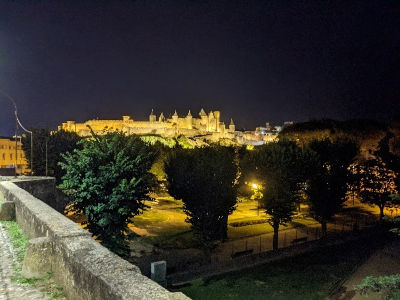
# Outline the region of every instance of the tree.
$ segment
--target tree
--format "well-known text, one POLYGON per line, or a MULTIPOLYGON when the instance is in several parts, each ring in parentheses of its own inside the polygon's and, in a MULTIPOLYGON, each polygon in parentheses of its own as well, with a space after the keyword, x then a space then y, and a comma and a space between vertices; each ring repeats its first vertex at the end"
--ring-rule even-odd
POLYGON ((362 164, 360 171, 360 177, 361 175, 360 184, 360 195, 363 202, 372 205, 378 205, 380 212, 380 221, 382 221, 384 214, 384 208, 391 202, 390 195, 396 192, 396 189, 394 181, 394 173, 390 169, 386 168, 386 166, 378 156, 376 159, 372 159, 367 161, 362 164))
POLYGON ((327 222, 331 220, 334 215, 341 210, 346 199, 347 188, 352 179, 352 175, 349 169, 350 164, 353 162, 358 152, 358 147, 356 143, 351 140, 345 139, 338 139, 334 141, 326 139, 324 140, 314 140, 309 143, 308 147, 314 154, 314 158, 313 162, 309 167, 310 175, 307 181, 305 192, 309 203, 310 211, 313 216, 321 225, 323 237, 327 235, 327 222))
POLYGON ((241 165, 243 171, 246 177, 256 177, 264 188, 262 192, 261 204, 264 209, 266 214, 270 215, 269 222, 274 229, 273 246, 274 251, 278 249, 278 240, 279 226, 287 224, 291 220, 295 210, 297 201, 299 201, 300 195, 301 184, 304 180, 304 163, 305 153, 297 146, 295 142, 285 141, 286 140, 257 147, 253 150, 246 153, 243 158, 241 165))
POLYGON ((184 205, 183 209, 187 216, 186 222, 190 223, 194 232, 200 236, 200 239, 204 246, 209 247, 216 240, 223 240, 227 238, 227 227, 228 215, 234 211, 237 200, 237 183, 238 169, 235 160, 235 149, 230 147, 226 147, 215 145, 211 145, 213 146, 190 149, 175 148, 165 163, 165 172, 167 176, 169 193, 176 199, 182 199, 184 205))
POLYGON ((83 149, 76 149, 71 153, 61 155, 66 161, 59 164, 66 173, 62 178, 63 182, 60 186, 73 199, 71 203, 73 209, 85 215, 87 219, 85 223, 89 231, 109 249, 122 256, 129 254, 127 238, 129 238, 128 225, 130 218, 142 212, 145 207, 144 200, 149 199, 148 193, 152 182, 152 175, 148 172, 155 158, 155 152, 136 136, 126 136, 121 133, 110 133, 103 136, 95 136, 92 131, 93 137, 79 142, 83 149))
MULTIPOLYGON (((47 161, 47 175, 56 177, 57 184, 61 182, 61 178, 64 173, 58 164, 62 159, 61 153, 71 152, 78 147, 77 142, 82 139, 74 132, 58 131, 51 134, 47 129, 33 129, 33 134, 34 138, 33 145, 33 173, 38 176, 46 176, 46 159, 47 161)), ((22 141, 22 148, 26 155, 29 165, 31 161, 31 144, 30 136, 23 136, 22 141)))
POLYGON ((384 138, 383 137, 379 143, 378 150, 374 152, 375 157, 383 163, 387 169, 390 169, 395 175, 393 179, 398 188, 400 185, 400 146, 399 139, 392 132, 388 131, 384 138))

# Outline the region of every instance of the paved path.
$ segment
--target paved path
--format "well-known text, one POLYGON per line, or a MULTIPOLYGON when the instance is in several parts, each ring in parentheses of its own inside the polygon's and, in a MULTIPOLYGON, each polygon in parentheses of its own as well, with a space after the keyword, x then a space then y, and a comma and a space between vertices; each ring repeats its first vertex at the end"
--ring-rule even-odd
POLYGON ((361 300, 365 299, 370 300, 379 300, 383 299, 382 295, 378 293, 370 293, 367 297, 356 292, 354 288, 357 285, 361 284, 362 280, 367 276, 373 275, 374 276, 382 276, 396 274, 400 274, 400 258, 398 254, 400 251, 400 241, 397 240, 386 246, 382 249, 377 251, 360 266, 351 277, 347 279, 343 285, 341 290, 330 299, 339 300, 361 300))
POLYGON ((16 258, 16 254, 11 242, 4 228, 0 222, 0 300, 36 300, 49 299, 49 297, 37 289, 27 284, 20 284, 11 280, 11 279, 15 272, 13 266, 13 264, 20 266, 20 265, 16 258))

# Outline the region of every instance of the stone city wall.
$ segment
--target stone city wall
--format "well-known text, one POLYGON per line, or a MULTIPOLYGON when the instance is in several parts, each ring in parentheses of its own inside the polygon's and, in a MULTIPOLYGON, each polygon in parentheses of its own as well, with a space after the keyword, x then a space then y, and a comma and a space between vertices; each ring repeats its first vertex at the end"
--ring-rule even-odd
POLYGON ((190 299, 181 293, 172 293, 148 278, 142 275, 138 267, 129 263, 111 252, 93 239, 90 233, 86 231, 60 213, 19 186, 23 186, 37 195, 47 198, 47 202, 51 205, 51 192, 41 190, 46 189, 52 190, 54 185, 48 177, 40 180, 0 181, 0 192, 5 196, 0 208, 0 216, 4 216, 4 213, 13 214, 20 227, 30 239, 23 266, 22 275, 26 277, 40 276, 48 272, 53 273, 54 280, 64 288, 64 292, 69 299, 190 299))

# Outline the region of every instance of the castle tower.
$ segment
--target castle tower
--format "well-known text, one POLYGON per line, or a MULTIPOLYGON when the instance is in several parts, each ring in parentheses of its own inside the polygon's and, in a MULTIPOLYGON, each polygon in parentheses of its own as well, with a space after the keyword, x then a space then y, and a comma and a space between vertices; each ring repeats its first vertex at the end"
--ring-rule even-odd
POLYGON ((214 115, 212 111, 210 111, 208 117, 208 122, 207 131, 215 131, 216 127, 214 115))
POLYGON ((163 113, 162 111, 159 117, 159 122, 164 122, 165 120, 165 118, 163 113))
POLYGON ((149 117, 149 122, 156 122, 156 116, 153 112, 153 110, 152 108, 151 113, 149 117))
POLYGON ((187 115, 186 117, 186 121, 187 127, 188 129, 192 129, 193 128, 192 125, 192 116, 190 110, 189 110, 187 115))
POLYGON ((173 123, 177 124, 178 122, 178 115, 176 111, 176 109, 172 117, 172 119, 173 123))
POLYGON ((232 133, 235 131, 235 125, 232 119, 231 120, 229 126, 229 132, 232 133))
POLYGON ((208 122, 207 118, 207 114, 205 112, 203 108, 202 108, 199 114, 199 115, 201 119, 200 123, 207 131, 208 122))
POLYGON ((220 122, 219 126, 218 127, 218 132, 219 132, 223 134, 225 133, 225 123, 224 122, 220 122))
POLYGON ((221 131, 220 128, 220 111, 214 111, 214 115, 216 126, 215 128, 218 129, 215 131, 219 132, 221 131))

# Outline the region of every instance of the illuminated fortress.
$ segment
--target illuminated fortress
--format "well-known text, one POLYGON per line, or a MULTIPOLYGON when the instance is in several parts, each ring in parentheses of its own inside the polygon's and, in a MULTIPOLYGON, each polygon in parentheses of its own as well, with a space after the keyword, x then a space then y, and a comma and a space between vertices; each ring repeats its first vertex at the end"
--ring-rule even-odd
POLYGON ((197 118, 192 116, 190 109, 186 117, 179 117, 176 111, 170 118, 165 118, 163 112, 157 117, 152 110, 148 121, 135 121, 129 116, 123 116, 121 120, 90 120, 83 123, 77 123, 74 121, 68 121, 59 126, 57 130, 62 130, 74 132, 81 136, 90 136, 90 131, 89 127, 97 134, 103 134, 107 132, 120 131, 128 135, 134 134, 145 135, 153 134, 168 137, 176 137, 180 135, 191 137, 202 135, 212 140, 217 140, 221 138, 234 138, 235 127, 232 118, 228 127, 220 119, 220 111, 210 111, 207 115, 202 108, 197 118))

